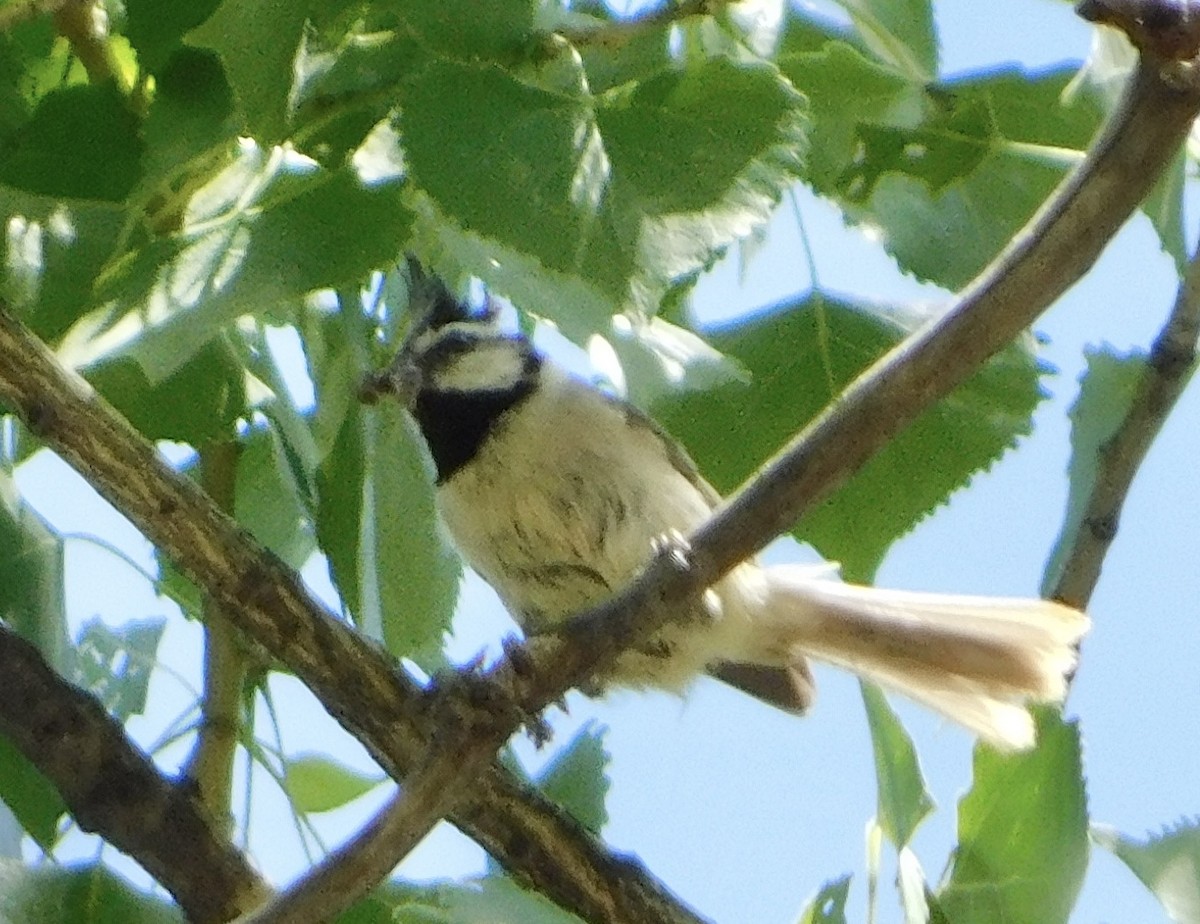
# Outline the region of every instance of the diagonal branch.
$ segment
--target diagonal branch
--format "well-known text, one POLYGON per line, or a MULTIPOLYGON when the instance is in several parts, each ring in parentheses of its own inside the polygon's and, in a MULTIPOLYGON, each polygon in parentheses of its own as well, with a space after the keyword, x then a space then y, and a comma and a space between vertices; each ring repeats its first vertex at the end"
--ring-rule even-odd
MULTIPOLYGON (((472 708, 463 697, 440 697, 442 719, 424 767, 406 781, 405 794, 378 821, 369 850, 397 863, 468 791, 476 774, 527 715, 537 715, 567 689, 605 672, 621 652, 647 639, 675 613, 688 611, 681 603, 705 590, 733 567, 750 557, 833 491, 924 410, 949 393, 1029 325, 1094 263, 1106 244, 1145 197, 1186 136, 1200 108, 1200 89, 1183 68, 1143 63, 1133 76, 1124 98, 1085 160, 1001 255, 968 287, 948 313, 919 331, 864 373, 692 536, 687 549, 667 549, 622 593, 580 615, 561 638, 538 636, 500 662, 491 674, 497 696, 472 708)), ((332 892, 340 869, 330 861, 294 891, 283 894, 257 922, 294 922, 311 895, 332 892)))
POLYGON ((106 840, 135 859, 172 894, 191 920, 200 924, 218 924, 263 902, 270 890, 226 838, 191 788, 165 779, 149 758, 127 739, 122 728, 92 696, 64 681, 47 665, 35 647, 0 622, 0 677, 4 677, 4 693, 0 698, 0 732, 55 785, 83 830, 101 834, 106 840))
POLYGON ((1185 138, 1200 107, 1200 88, 1187 66, 1154 64, 1141 61, 1119 105, 1085 159, 993 263, 965 289, 948 313, 914 334, 857 379, 752 480, 695 537, 696 545, 712 546, 711 559, 703 563, 708 578, 715 578, 793 525, 809 509, 847 480, 866 460, 937 399, 949 393, 1001 347, 1011 341, 1090 268, 1113 235, 1140 204, 1185 138))
MULTIPOLYGON (((939 323, 919 333, 863 377, 694 537, 688 568, 679 568, 671 555, 660 556, 626 593, 579 621, 574 643, 545 639, 530 647, 530 671, 506 659, 495 674, 508 709, 444 696, 434 714, 463 714, 439 733, 432 753, 422 756, 434 728, 411 683, 394 672, 389 661, 312 602, 293 575, 218 511, 196 486, 167 467, 152 448, 78 379, 63 370, 46 348, 9 314, 0 310, 0 397, 190 576, 211 593, 241 630, 293 669, 337 719, 395 776, 419 764, 439 768, 449 753, 461 768, 488 767, 478 780, 459 773, 412 815, 413 831, 457 804, 450 817, 520 877, 589 921, 695 921, 639 868, 611 855, 490 761, 495 741, 504 739, 522 716, 537 711, 578 678, 589 675, 635 634, 623 631, 658 606, 696 593, 763 545, 836 487, 894 434, 1014 336, 1090 266, 1107 240, 1134 209, 1179 144, 1200 107, 1200 94, 1181 68, 1142 66, 1098 147, 1020 238, 939 323)), ((428 772, 409 781, 419 793, 432 787, 428 772)))
MULTIPOLYGON (((422 704, 422 693, 389 657, 339 621, 305 591, 299 579, 218 508, 193 481, 170 468, 157 451, 79 377, 65 369, 42 342, 10 313, 0 298, 0 402, 18 416, 217 602, 234 625, 293 671, 343 727, 362 742, 388 773, 398 780, 419 763, 434 729, 422 704)), ((449 819, 502 863, 518 881, 538 889, 588 921, 640 921, 680 924, 699 920, 638 863, 611 856, 595 838, 531 787, 494 762, 449 819)))
POLYGON ((1195 367, 1200 326, 1200 248, 1185 268, 1172 310, 1151 349, 1126 416, 1109 439, 1099 448, 1095 481, 1051 595, 1073 606, 1086 606, 1099 580, 1104 560, 1116 536, 1122 509, 1133 481, 1152 444, 1189 381, 1195 367))

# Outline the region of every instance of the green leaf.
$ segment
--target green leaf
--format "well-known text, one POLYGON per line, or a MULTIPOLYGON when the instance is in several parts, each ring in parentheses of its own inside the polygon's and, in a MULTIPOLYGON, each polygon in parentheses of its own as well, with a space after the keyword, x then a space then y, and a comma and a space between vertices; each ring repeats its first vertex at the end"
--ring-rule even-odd
POLYGON ((349 909, 341 913, 336 920, 336 924, 397 924, 398 919, 394 916, 393 903, 387 893, 398 890, 395 881, 386 883, 377 889, 376 893, 358 902, 349 909))
POLYGON ((1102 112, 1089 95, 1079 93, 1064 103, 1064 90, 1075 72, 1073 66, 1033 78, 1011 69, 944 85, 935 92, 930 116, 918 127, 871 126, 858 131, 864 156, 840 177, 840 200, 852 220, 872 228, 903 269, 950 289, 958 289, 975 276, 1010 240, 1083 153, 1098 126, 1102 112))
POLYGON ((904 915, 905 924, 930 924, 932 917, 929 899, 930 892, 925 876, 918 859, 910 847, 904 846, 898 850, 897 884, 904 915))
MULTIPOLYGON (((124 6, 126 18, 124 34, 136 51, 142 68, 159 76, 159 72, 168 59, 179 47, 184 35, 204 22, 218 7, 220 0, 125 0, 124 6)), ((162 86, 160 82, 155 89, 161 93, 162 86)))
POLYGON ((329 811, 343 806, 370 791, 386 780, 386 775, 373 776, 360 773, 324 755, 315 754, 287 757, 284 761, 284 787, 294 808, 300 812, 315 813, 329 811))
MULTIPOLYGON (((24 22, 11 23, 0 35, 0 140, 7 138, 21 125, 27 121, 44 89, 35 75, 45 72, 48 59, 55 57, 55 33, 50 17, 34 17, 24 22)), ((64 75, 60 60, 52 85, 57 85, 64 75)))
MULTIPOLYGON (((818 296, 779 305, 744 322, 717 330, 707 337, 713 348, 739 362, 750 375, 750 381, 731 380, 699 391, 673 391, 651 404, 652 415, 686 446, 707 479, 725 494, 737 486, 830 401, 856 375, 927 318, 818 296)), ((848 580, 868 581, 891 543, 969 480, 973 473, 989 466, 1030 429, 1032 412, 1043 396, 1039 383, 1040 368, 1027 343, 1013 343, 952 394, 920 417, 837 492, 809 513, 793 533, 814 545, 827 557, 841 562, 848 580)))
POLYGON ((461 574, 461 560, 447 543, 434 506, 432 476, 423 445, 412 421, 393 407, 382 405, 378 412, 367 411, 364 446, 368 463, 363 503, 363 598, 359 612, 368 614, 377 606, 384 644, 396 657, 408 657, 426 666, 438 662, 442 643, 454 612, 461 574))
POLYGON ((358 23, 347 31, 337 33, 334 43, 325 48, 315 37, 307 41, 297 65, 296 87, 293 98, 296 140, 303 150, 327 164, 332 164, 360 145, 371 129, 386 118, 392 106, 396 86, 428 60, 427 53, 407 30, 378 31, 370 28, 370 23, 358 23))
POLYGON ((288 464, 281 435, 273 428, 254 431, 244 445, 238 459, 235 499, 235 510, 237 521, 250 530, 254 537, 293 569, 299 569, 307 560, 316 547, 312 527, 292 466, 288 464))
POLYGON ((1178 924, 1196 924, 1200 919, 1200 823, 1190 821, 1143 841, 1136 840, 1105 826, 1092 825, 1092 839, 1121 859, 1160 901, 1170 919, 1178 924))
MULTIPOLYGON (((787 170, 799 170, 799 148, 803 141, 802 102, 770 68, 739 66, 722 58, 682 71, 667 72, 639 84, 632 92, 611 94, 596 115, 615 174, 628 184, 633 194, 647 211, 657 214, 689 213, 710 208, 736 187, 756 160, 782 141, 792 142, 779 151, 777 182, 787 170)), ((763 190, 769 190, 774 181, 766 179, 763 190)))
POLYGON ((860 51, 844 41, 828 41, 817 50, 792 50, 792 43, 786 45, 779 58, 779 67, 809 99, 811 108, 811 144, 805 166, 805 176, 818 192, 834 198, 848 191, 846 179, 862 160, 861 134, 867 127, 886 126, 896 129, 915 129, 925 117, 929 103, 925 87, 870 59, 860 51))
POLYGON ((1068 467, 1069 491, 1063 526, 1049 557, 1042 584, 1042 592, 1049 595, 1057 585, 1081 527, 1087 503, 1095 486, 1101 448, 1113 435, 1129 411, 1138 385, 1146 370, 1146 355, 1138 350, 1121 355, 1108 346, 1085 351, 1087 368, 1081 380, 1079 395, 1069 413, 1072 424, 1071 437, 1071 459, 1068 467))
POLYGON ((0 147, 0 183, 42 195, 114 202, 124 200, 141 175, 142 144, 137 120, 116 88, 110 85, 83 86, 77 85, 55 90, 42 99, 29 120, 0 147))
POLYGON ((77 324, 65 340, 60 356, 72 365, 87 366, 106 356, 130 355, 140 363, 152 384, 170 375, 216 336, 225 324, 244 313, 260 315, 317 289, 359 283, 373 270, 393 262, 408 232, 410 214, 401 202, 398 183, 364 185, 350 167, 326 172, 282 155, 244 147, 238 159, 195 197, 187 225, 176 235, 155 241, 118 263, 100 283, 101 297, 112 301, 77 324))
POLYGON ((356 413, 345 416, 334 445, 317 470, 317 514, 316 523, 318 544, 327 557, 333 582, 345 606, 353 612, 359 613, 362 591, 359 566, 364 498, 363 491, 366 464, 361 419, 356 413))
POLYGON ((866 709, 875 759, 878 793, 877 817, 884 832, 898 850, 906 846, 918 826, 936 807, 926 788, 915 749, 910 738, 878 687, 863 681, 860 685, 866 709))
POLYGON ((89 692, 112 714, 123 722, 132 716, 141 714, 145 711, 147 692, 165 622, 162 618, 130 621, 118 629, 109 626, 97 617, 84 625, 76 647, 73 677, 75 683, 89 692))
POLYGON ((797 924, 846 924, 845 905, 847 900, 851 876, 847 875, 826 883, 800 914, 797 924))
POLYGON ((784 62, 788 56, 820 51, 830 43, 835 41, 849 44, 865 52, 866 48, 861 39, 851 28, 832 21, 814 8, 791 5, 786 10, 775 58, 777 64, 787 73, 784 62))
POLYGON ((458 885, 441 885, 430 888, 425 895, 412 898, 395 907, 395 920, 400 924, 581 924, 579 918, 559 908, 541 895, 522 889, 505 877, 489 877, 458 885))
POLYGON ((538 3, 534 0, 416 0, 404 4, 400 10, 405 22, 417 38, 439 53, 465 60, 489 59, 515 64, 522 53, 534 39, 533 19, 538 3))
POLYGON ((608 94, 596 105, 583 94, 536 89, 495 68, 441 63, 428 67, 410 86, 400 123, 413 178, 429 199, 419 207, 432 227, 425 233, 473 273, 531 313, 550 316, 578 340, 602 326, 615 308, 627 302, 651 311, 672 282, 708 264, 717 252, 764 220, 781 193, 797 174, 804 135, 803 100, 773 68, 709 59, 608 94))
POLYGON ((1010 924, 1054 924, 1066 921, 1081 886, 1088 859, 1088 820, 1078 728, 1045 709, 1038 713, 1038 747, 1022 754, 1003 754, 980 744, 975 749, 972 790, 959 802, 958 843, 949 876, 938 894, 938 902, 947 919, 958 924, 1006 922, 1010 924))
POLYGON ((881 59, 914 81, 930 81, 938 74, 938 47, 930 0, 840 0, 842 6, 846 9, 865 45, 881 59))
POLYGON ((607 178, 599 136, 587 101, 531 87, 498 68, 441 62, 429 66, 410 83, 399 123, 412 177, 447 219, 467 231, 493 240, 499 245, 533 257, 550 270, 566 274, 595 267, 592 284, 613 297, 624 295, 624 282, 632 271, 630 254, 619 252, 611 235, 604 233, 601 203, 607 178))
POLYGON ((259 142, 267 144, 282 140, 288 131, 294 64, 302 45, 310 4, 293 0, 222 0, 216 11, 201 25, 187 34, 190 44, 213 49, 220 57, 238 103, 245 130, 259 142))
POLYGON ((590 723, 577 733, 571 741, 559 751, 538 777, 537 783, 547 797, 564 808, 591 833, 598 835, 608 819, 605 801, 610 784, 607 769, 610 759, 603 742, 605 729, 595 727, 590 723))
MULTIPOLYGON (((0 799, 14 815, 21 826, 43 850, 50 851, 58 838, 58 821, 68 810, 56 787, 4 736, 0 734, 0 799)), ((3 913, 4 904, 3 885, 0 886, 0 921, 8 922, 3 913)), ((4 861, 0 859, 0 884, 3 880, 4 861)))
POLYGON ((127 882, 99 864, 60 868, 49 866, 30 869, 20 862, 0 861, 0 921, 34 924, 182 924, 183 919, 179 909, 164 900, 135 891, 127 882))
POLYGON ((0 470, 0 614, 12 629, 35 646, 50 665, 60 672, 65 672, 70 662, 64 594, 64 550, 61 538, 19 495, 11 473, 0 470))
POLYGON ((1181 147, 1170 166, 1163 171, 1153 189, 1140 208, 1150 219, 1165 252, 1171 256, 1182 276, 1190 257, 1184 225, 1184 198, 1187 175, 1188 155, 1186 149, 1181 147))
POLYGON ((331 574, 346 607, 366 634, 381 639, 395 656, 412 658, 426 666, 439 662, 442 640, 454 611, 461 571, 460 559, 447 545, 434 508, 433 481, 425 451, 411 421, 393 404, 386 403, 366 410, 355 398, 363 366, 354 358, 367 350, 365 329, 348 336, 345 331, 358 323, 344 314, 355 307, 343 307, 343 315, 312 327, 307 342, 318 398, 318 417, 313 429, 327 428, 337 435, 318 469, 317 537, 330 562, 331 574))
POLYGON ((625 236, 636 230, 637 272, 632 281, 635 290, 643 288, 654 296, 646 307, 653 308, 671 284, 707 265, 723 248, 765 222, 780 196, 798 176, 807 146, 807 103, 773 67, 744 65, 715 57, 643 82, 628 92, 610 93, 596 116, 613 169, 609 202, 614 233, 625 236))
POLYGON ((143 370, 131 357, 120 357, 87 370, 87 378, 96 389, 149 440, 178 440, 197 447, 213 441, 233 438, 235 422, 246 413, 245 374, 225 342, 215 340, 205 345, 176 371, 154 385, 143 370))
POLYGON ((142 128, 146 144, 145 167, 148 183, 161 183, 185 171, 191 160, 234 138, 232 91, 216 56, 210 52, 181 46, 155 75, 155 94, 142 128))
MULTIPOLYGON (((603 42, 589 42, 576 47, 582 58, 590 89, 597 94, 630 82, 645 80, 671 67, 669 43, 672 25, 665 21, 660 27, 636 29, 618 48, 603 42)), ((571 3, 568 23, 578 28, 585 23, 597 28, 603 28, 622 19, 602 0, 585 0, 571 3)))
POLYGON ((0 292, 39 336, 54 341, 94 304, 93 284, 113 251, 125 217, 122 210, 113 204, 78 201, 64 202, 56 197, 37 195, 0 184, 0 220, 8 232, 0 238, 0 250, 6 271, 0 275, 0 292))
POLYGON ((779 61, 782 71, 811 99, 812 143, 806 176, 817 191, 837 201, 851 219, 878 234, 903 269, 952 289, 960 288, 1006 244, 1070 167, 1080 160, 1103 115, 1093 94, 1064 92, 1076 69, 1067 67, 1033 76, 1012 68, 932 86, 897 67, 877 61, 844 41, 785 42, 779 61))

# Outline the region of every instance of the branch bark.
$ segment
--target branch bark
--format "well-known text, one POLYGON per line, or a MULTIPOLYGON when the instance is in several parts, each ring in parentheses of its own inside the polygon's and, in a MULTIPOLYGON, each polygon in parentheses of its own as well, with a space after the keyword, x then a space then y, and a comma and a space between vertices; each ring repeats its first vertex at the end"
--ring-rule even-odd
MULTIPOLYGON (((1003 256, 972 285, 947 316, 909 340, 861 378, 693 537, 687 569, 664 554, 619 598, 579 619, 567 640, 540 639, 528 656, 534 668, 505 659, 494 674, 504 705, 474 710, 453 697, 434 713, 463 712, 431 754, 422 754, 434 730, 412 684, 396 674, 388 660, 314 604, 291 573, 216 509, 195 485, 174 473, 140 437, 77 378, 64 371, 40 342, 6 312, 0 312, 0 398, 223 606, 241 630, 291 667, 345 727, 364 742, 385 768, 398 777, 424 759, 426 769, 441 768, 448 754, 460 768, 488 767, 478 781, 465 774, 439 798, 422 803, 410 820, 428 824, 460 798, 451 818, 524 880, 590 921, 696 921, 640 869, 605 853, 591 838, 488 760, 517 722, 618 651, 621 631, 664 603, 697 593, 780 532, 849 477, 869 456, 1020 331, 1089 267, 1109 238, 1139 203, 1200 110, 1200 95, 1184 68, 1142 64, 1117 114, 1087 160, 1003 256)), ((432 773, 412 777, 409 789, 426 793, 432 773)))
MULTIPOLYGON (((692 536, 687 550, 667 549, 623 593, 580 615, 561 638, 537 637, 492 670, 497 696, 478 709, 455 712, 446 707, 424 769, 410 777, 403 796, 380 822, 370 848, 397 863, 466 793, 475 772, 514 731, 522 716, 536 715, 565 690, 601 673, 625 649, 647 638, 673 614, 688 610, 682 604, 759 550, 837 488, 919 414, 946 395, 1027 327, 1093 264, 1109 240, 1142 201, 1187 134, 1200 108, 1200 88, 1183 68, 1142 63, 1135 72, 1123 100, 1085 160, 999 257, 966 289, 949 312, 909 338, 863 374, 692 536)), ((301 907, 298 891, 280 896, 276 922, 299 920, 284 913, 286 907, 301 907)), ((318 876, 335 875, 334 866, 317 871, 318 876)))
POLYGON ((1174 305, 1149 354, 1128 412, 1114 433, 1099 449, 1096 477, 1077 530, 1050 595, 1076 607, 1086 606, 1099 580, 1105 558, 1117 534, 1122 509, 1134 479, 1154 441, 1190 379, 1195 367, 1200 326, 1200 249, 1191 258, 1182 277, 1174 305))
POLYGON ((995 261, 970 284, 947 313, 920 330, 865 372, 732 498, 694 538, 694 550, 706 578, 712 580, 765 545, 848 479, 864 462, 927 407, 959 385, 989 357, 1014 338, 1090 268, 1113 235, 1140 204, 1185 138, 1200 107, 1200 90, 1188 66, 1141 61, 1119 105, 1085 159, 995 261))
POLYGON ((261 904, 272 892, 228 841, 191 788, 170 782, 160 774, 150 759, 127 739, 122 728, 94 698, 60 678, 32 645, 0 622, 0 677, 4 677, 4 693, 0 698, 0 731, 55 785, 83 830, 96 833, 136 860, 169 891, 195 924, 218 924, 261 904))
MULTIPOLYGON (((204 604, 204 687, 196 741, 184 767, 184 774, 192 781, 214 818, 223 819, 227 831, 232 828, 232 792, 234 763, 242 731, 242 697, 249 664, 241 636, 218 607, 207 597, 204 604)), ((241 444, 231 442, 217 442, 199 450, 200 481, 205 491, 221 509, 232 513, 235 502, 237 464, 241 444)))
MULTIPOLYGON (((296 673, 337 721, 363 743, 388 773, 398 780, 421 762, 434 729, 422 702, 422 692, 384 654, 335 618, 305 591, 298 577, 224 514, 194 482, 174 471, 143 438, 80 378, 62 367, 47 347, 10 313, 0 299, 0 402, 19 416, 30 429, 72 466, 216 601, 236 627, 296 673)), ((645 921, 666 924, 696 924, 699 920, 637 862, 613 857, 579 824, 493 762, 449 819, 502 863, 518 881, 537 889, 586 920, 601 922, 645 921)))

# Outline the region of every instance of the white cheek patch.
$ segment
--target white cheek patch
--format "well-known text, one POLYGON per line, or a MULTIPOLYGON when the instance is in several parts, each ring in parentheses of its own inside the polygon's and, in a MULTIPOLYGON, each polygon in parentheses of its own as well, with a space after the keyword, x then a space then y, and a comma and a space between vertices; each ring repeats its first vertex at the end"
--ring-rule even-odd
POLYGON ((527 357, 509 341, 480 341, 474 349, 455 357, 436 373, 436 384, 439 389, 463 392, 505 390, 528 379, 527 357))

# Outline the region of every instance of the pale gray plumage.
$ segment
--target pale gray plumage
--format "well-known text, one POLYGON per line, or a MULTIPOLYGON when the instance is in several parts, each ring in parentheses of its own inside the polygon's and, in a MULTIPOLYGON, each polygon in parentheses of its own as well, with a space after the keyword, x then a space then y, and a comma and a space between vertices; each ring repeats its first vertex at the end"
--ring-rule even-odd
MULTIPOLYGON (((411 389, 408 404, 425 436, 438 469, 437 501, 447 527, 467 562, 491 585, 527 632, 549 628, 624 586, 647 561, 654 542, 669 532, 689 533, 707 518, 720 498, 700 476, 683 450, 643 415, 562 371, 536 352, 524 337, 497 333, 486 325, 463 321, 424 331, 401 354, 402 376, 411 389)), ((704 595, 704 617, 670 624, 644 649, 623 654, 613 680, 621 685, 681 690, 705 671, 785 709, 802 712, 813 695, 805 655, 835 664, 910 696, 1003 748, 1031 746, 1034 733, 1027 702, 1061 701, 1088 618, 1073 609, 1042 600, 903 593, 847 585, 831 579, 828 568, 763 567, 752 561, 738 566, 704 595)))

